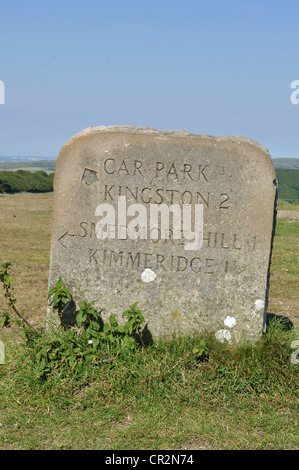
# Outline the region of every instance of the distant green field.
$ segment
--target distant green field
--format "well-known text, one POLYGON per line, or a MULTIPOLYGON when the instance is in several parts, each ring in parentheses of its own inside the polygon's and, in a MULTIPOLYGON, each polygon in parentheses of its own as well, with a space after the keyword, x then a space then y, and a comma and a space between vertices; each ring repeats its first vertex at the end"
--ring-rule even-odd
POLYGON ((277 178, 278 182, 278 197, 280 201, 285 201, 289 203, 299 202, 299 170, 289 169, 276 169, 277 178))
POLYGON ((5 170, 15 171, 20 170, 33 171, 31 172, 38 171, 44 171, 48 173, 50 172, 54 172, 55 168, 56 161, 54 160, 43 160, 45 161, 41 161, 19 162, 0 162, 0 171, 5 170))

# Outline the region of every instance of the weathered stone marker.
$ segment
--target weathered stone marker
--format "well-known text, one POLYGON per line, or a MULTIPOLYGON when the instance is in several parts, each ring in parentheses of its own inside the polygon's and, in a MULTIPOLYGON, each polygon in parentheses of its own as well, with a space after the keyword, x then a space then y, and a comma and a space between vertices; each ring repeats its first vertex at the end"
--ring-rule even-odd
POLYGON ((262 333, 269 286, 269 270, 276 212, 276 176, 268 151, 260 145, 243 137, 214 137, 190 134, 183 131, 160 131, 146 128, 124 127, 98 127, 87 129, 74 136, 64 145, 57 160, 54 185, 54 205, 49 286, 53 288, 60 275, 76 300, 96 301, 95 306, 102 311, 104 320, 113 312, 121 322, 121 313, 137 301, 145 317, 148 329, 154 338, 179 334, 188 334, 206 329, 214 330, 220 340, 256 340, 262 333), (187 225, 189 213, 192 224, 187 225))

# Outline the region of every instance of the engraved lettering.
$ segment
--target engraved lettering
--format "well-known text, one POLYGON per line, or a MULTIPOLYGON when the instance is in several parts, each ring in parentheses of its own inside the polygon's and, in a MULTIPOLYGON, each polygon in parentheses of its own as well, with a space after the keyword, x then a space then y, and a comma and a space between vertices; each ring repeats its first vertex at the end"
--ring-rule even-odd
POLYGON ((203 236, 203 240, 206 241, 207 241, 207 248, 210 248, 210 242, 211 236, 211 232, 208 232, 207 237, 205 236, 203 236))
POLYGON ((150 195, 147 198, 147 200, 144 199, 144 192, 147 191, 151 192, 151 188, 143 188, 141 191, 141 198, 142 202, 146 204, 151 202, 151 198, 152 199, 150 195))
POLYGON ((157 266, 158 268, 158 263, 165 271, 166 269, 162 263, 163 263, 165 259, 166 258, 162 255, 157 254, 156 257, 157 255, 157 266))
POLYGON ((198 165, 199 169, 198 176, 198 181, 202 180, 201 179, 201 175, 203 176, 206 181, 208 181, 208 180, 204 172, 208 165, 205 165, 202 169, 202 165, 198 165))
MULTIPOLYGON (((89 254, 90 263, 93 262, 97 265, 102 266, 109 266, 121 268, 129 268, 136 269, 140 268, 144 269, 148 268, 153 269, 157 269, 161 268, 164 271, 173 271, 182 273, 188 270, 191 273, 199 275, 211 275, 215 274, 215 269, 216 265, 213 258, 209 258, 203 259, 199 257, 194 257, 188 258, 184 256, 167 256, 157 253, 144 253, 140 252, 107 250, 89 249, 90 256, 89 254)), ((236 268, 236 262, 223 261, 225 274, 230 269, 236 268)))
POLYGON ((183 172, 183 177, 185 180, 186 176, 187 174, 188 176, 192 181, 193 179, 190 173, 192 170, 192 166, 189 164, 185 163, 183 168, 184 169, 180 171, 183 172))
POLYGON ((192 203, 192 193, 189 191, 184 191, 181 196, 181 200, 182 204, 189 205, 193 204, 192 203), (184 196, 187 195, 187 197, 184 196))
POLYGON ((135 256, 135 258, 133 258, 133 255, 130 251, 128 254, 127 266, 129 266, 129 261, 131 262, 130 266, 133 267, 137 267, 136 268, 140 267, 140 253, 137 253, 135 256), (136 266, 135 265, 136 262, 136 266))
POLYGON ((213 264, 214 260, 212 259, 206 259, 206 263, 205 268, 206 266, 205 273, 209 274, 213 274, 214 272, 213 270, 209 270, 213 268, 213 264))
POLYGON ((221 233, 221 248, 227 249, 230 247, 226 245, 224 243, 225 234, 223 233, 221 233))
POLYGON ((217 246, 218 233, 215 233, 214 236, 214 248, 218 247, 217 246))
POLYGON ((178 179, 178 176, 175 165, 173 162, 167 174, 167 179, 169 175, 175 175, 176 179, 178 179))
POLYGON ((114 174, 114 165, 113 166, 111 165, 110 167, 110 163, 109 164, 109 168, 107 168, 108 166, 108 162, 112 162, 113 162, 113 165, 115 161, 114 159, 110 158, 108 159, 106 159, 104 163, 104 171, 108 174, 114 174), (109 169, 110 171, 107 170, 109 169), (111 167, 112 166, 112 169, 111 167))
POLYGON ((237 236, 238 235, 234 234, 233 247, 234 249, 239 250, 241 249, 241 246, 237 246, 237 236))
POLYGON ((228 261, 226 261, 225 264, 225 273, 227 273, 228 269, 228 261))
POLYGON ((174 194, 175 193, 179 193, 179 191, 177 190, 166 190, 166 193, 171 193, 171 197, 170 202, 171 206, 173 204, 174 194))
POLYGON ((141 171, 140 168, 142 167, 142 163, 138 160, 135 160, 134 163, 134 171, 133 176, 137 175, 136 174, 136 171, 138 171, 141 176, 144 176, 141 171))
POLYGON ((107 198, 108 194, 110 198, 109 201, 113 201, 114 200, 110 193, 110 191, 111 191, 113 187, 114 188, 113 184, 108 190, 108 185, 105 185, 104 201, 105 199, 105 201, 109 200, 107 198))
POLYGON ((151 260, 152 254, 145 254, 144 257, 145 255, 145 260, 144 267, 147 268, 152 268, 151 260))
POLYGON ((160 197, 160 201, 155 201, 156 204, 160 204, 164 202, 164 198, 161 196, 160 192, 164 193, 163 192, 163 189, 157 189, 156 192, 159 197, 160 197))
POLYGON ((95 223, 91 222, 90 234, 90 238, 94 237, 96 236, 95 231, 95 223))
POLYGON ((229 200, 229 195, 225 193, 221 193, 223 194, 220 194, 220 196, 223 200, 220 203, 220 204, 219 208, 222 209, 227 209, 229 208, 228 204, 224 204, 229 200))
POLYGON ((177 271, 185 271, 187 267, 188 262, 187 258, 182 256, 178 256, 177 259, 177 271))
POLYGON ((210 193, 207 194, 207 199, 204 198, 200 192, 197 192, 197 203, 201 203, 202 202, 208 207, 209 207, 209 203, 210 193))
POLYGON ((150 238, 153 243, 156 243, 161 239, 160 234, 160 229, 157 227, 153 227, 151 228, 150 229, 150 238))
POLYGON ((98 264, 99 264, 99 263, 96 257, 94 256, 97 254, 98 250, 89 249, 90 253, 90 262, 91 264, 93 258, 96 264, 98 264))
POLYGON ((137 202, 138 196, 138 187, 135 188, 135 194, 133 194, 133 193, 129 187, 126 187, 126 194, 128 194, 128 193, 133 197, 136 202, 137 202))
POLYGON ((64 248, 74 248, 74 241, 75 235, 71 234, 67 232, 65 234, 61 236, 58 240, 60 243, 64 248))
POLYGON ((192 259, 190 263, 190 266, 193 272, 197 273, 201 272, 200 258, 196 257, 192 259))
POLYGON ((80 226, 83 230, 83 234, 78 233, 80 234, 78 235, 82 238, 86 237, 87 235, 87 229, 82 225, 88 226, 88 223, 86 222, 82 222, 81 221, 80 226))
MULTIPOLYGON (((172 229, 167 229, 168 232, 166 236, 166 241, 168 238, 173 245, 174 245, 174 241, 173 240, 174 236, 173 231, 172 229)), ((183 233, 183 229, 181 232, 183 233)))
POLYGON ((117 172, 118 176, 120 172, 123 171, 129 176, 129 172, 127 168, 125 160, 123 160, 117 172))
POLYGON ((158 172, 164 169, 164 163, 160 162, 156 162, 156 177, 160 176, 158 174, 158 172))
POLYGON ((119 266, 122 266, 123 256, 123 252, 116 253, 113 251, 111 251, 110 256, 109 265, 112 266, 114 261, 114 265, 117 265, 119 261, 119 266))

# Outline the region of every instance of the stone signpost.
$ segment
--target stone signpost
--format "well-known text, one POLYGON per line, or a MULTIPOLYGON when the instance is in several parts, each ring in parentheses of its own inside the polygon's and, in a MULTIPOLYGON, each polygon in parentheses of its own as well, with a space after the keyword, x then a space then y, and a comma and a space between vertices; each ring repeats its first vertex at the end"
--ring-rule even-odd
POLYGON ((237 136, 216 138, 206 135, 196 135, 181 131, 162 131, 145 128, 119 126, 89 128, 72 137, 63 147, 57 160, 54 184, 54 205, 49 282, 49 288, 54 286, 60 275, 76 301, 96 301, 95 306, 101 311, 104 320, 113 312, 121 323, 121 313, 136 301, 145 318, 147 328, 154 338, 176 334, 191 334, 196 331, 213 330, 220 341, 256 340, 262 333, 267 305, 271 253, 275 222, 277 185, 275 173, 268 150, 247 138, 237 136))

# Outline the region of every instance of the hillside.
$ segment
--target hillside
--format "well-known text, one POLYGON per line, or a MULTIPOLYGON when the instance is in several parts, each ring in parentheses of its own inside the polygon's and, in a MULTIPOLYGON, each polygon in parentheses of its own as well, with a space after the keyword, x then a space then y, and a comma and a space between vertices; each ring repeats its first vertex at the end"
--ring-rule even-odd
POLYGON ((299 200, 299 170, 291 169, 276 169, 276 171, 278 182, 278 196, 279 200, 284 201, 291 203, 298 202, 299 200))

